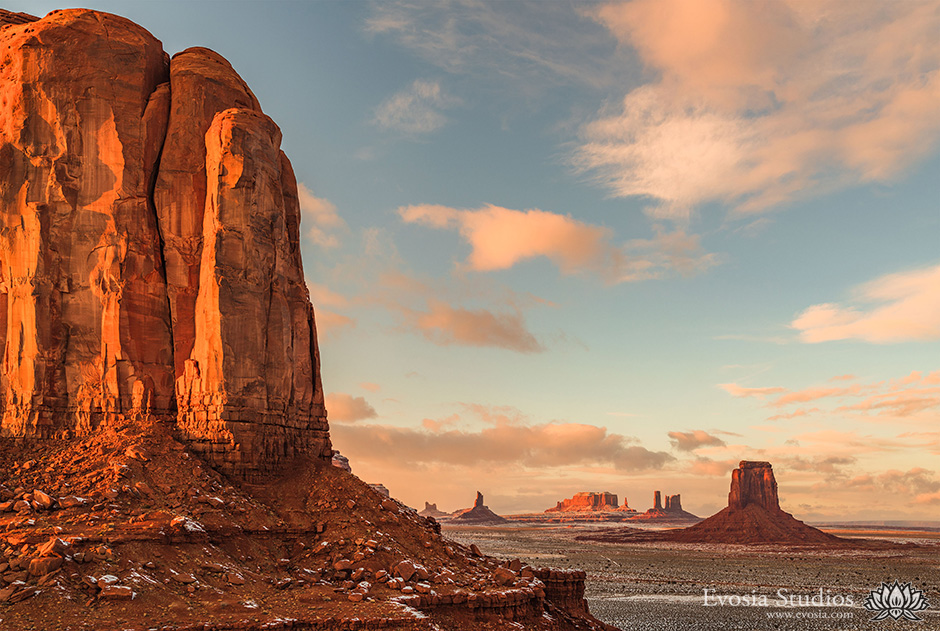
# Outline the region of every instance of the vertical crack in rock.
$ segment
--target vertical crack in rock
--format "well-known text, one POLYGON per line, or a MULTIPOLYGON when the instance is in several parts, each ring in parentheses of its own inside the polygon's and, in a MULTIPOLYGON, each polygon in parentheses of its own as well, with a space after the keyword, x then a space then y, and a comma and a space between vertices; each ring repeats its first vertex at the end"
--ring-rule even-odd
POLYGON ((168 323, 161 308, 165 288, 153 277, 160 246, 154 238, 154 222, 146 203, 147 192, 140 125, 143 107, 164 71, 162 45, 145 30, 122 18, 80 10, 57 11, 41 20, 3 27, 0 39, 0 89, 6 102, 15 105, 0 132, 0 154, 5 163, 2 173, 0 259, 7 292, 6 350, 2 367, 5 403, 1 430, 7 434, 46 437, 88 432, 110 416, 131 413, 137 402, 160 414, 173 402, 172 373, 164 357, 168 323))
POLYGON ((4 352, 0 376, 1 433, 42 438, 87 433, 109 419, 148 415, 175 420, 183 436, 223 472, 253 479, 276 473, 299 454, 329 459, 331 451, 320 377, 314 315, 304 280, 299 247, 299 205, 293 172, 280 147, 280 130, 262 112, 256 97, 223 57, 205 48, 189 48, 168 61, 159 41, 141 27, 116 16, 84 10, 54 11, 41 20, 0 10, 0 97, 15 105, 0 129, 0 286, 0 334, 4 352))

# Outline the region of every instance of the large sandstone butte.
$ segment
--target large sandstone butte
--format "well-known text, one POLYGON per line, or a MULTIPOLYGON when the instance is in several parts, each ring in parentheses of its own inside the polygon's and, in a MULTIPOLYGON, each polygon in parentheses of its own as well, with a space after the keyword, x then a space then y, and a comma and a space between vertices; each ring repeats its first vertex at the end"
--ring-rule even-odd
POLYGON ((173 423, 184 439, 221 471, 255 481, 277 472, 299 453, 329 459, 331 451, 320 380, 316 328, 300 261, 298 195, 291 164, 280 149, 281 132, 227 61, 207 48, 190 48, 169 59, 160 42, 144 29, 118 16, 83 10, 54 11, 41 20, 4 11, 0 20, 0 98, 4 106, 0 129, 0 342, 4 350, 0 378, 1 433, 13 437, 60 438, 88 435, 105 422, 149 416, 173 423))
POLYGON ((42 19, 0 10, 0 333, 5 354, 0 372, 0 554, 0 601, 3 629, 154 629, 183 631, 388 629, 602 631, 613 629, 590 617, 584 597, 585 573, 504 562, 440 536, 440 527, 341 468, 332 465, 320 379, 315 326, 299 260, 299 202, 291 165, 279 148, 280 132, 226 60, 208 49, 192 48, 169 59, 151 34, 121 17, 84 10, 55 11, 42 19))
POLYGON ((692 543, 758 543, 823 544, 833 545, 843 540, 807 525, 780 509, 776 483, 771 464, 767 462, 741 461, 738 468, 733 471, 728 506, 718 513, 691 527, 668 533, 673 541, 692 543))
MULTIPOLYGON (((546 509, 545 513, 554 512, 572 512, 589 511, 618 510, 618 498, 616 494, 608 492, 578 492, 571 498, 559 501, 555 507, 546 509)), ((625 503, 625 510, 629 510, 625 503)))
POLYGON ((770 462, 741 461, 738 468, 733 471, 728 506, 712 516, 692 526, 655 532, 632 529, 579 537, 579 539, 612 542, 660 541, 695 544, 733 544, 754 545, 767 544, 832 548, 853 548, 880 549, 896 547, 889 543, 858 539, 843 539, 805 524, 780 508, 775 477, 770 462))

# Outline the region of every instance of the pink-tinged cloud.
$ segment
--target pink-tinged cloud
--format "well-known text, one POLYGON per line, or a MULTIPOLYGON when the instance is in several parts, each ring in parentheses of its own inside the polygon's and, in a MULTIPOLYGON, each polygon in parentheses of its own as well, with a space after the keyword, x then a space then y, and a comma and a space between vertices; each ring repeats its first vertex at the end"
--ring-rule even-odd
POLYGON ((855 464, 857 459, 852 456, 819 456, 811 458, 807 458, 802 456, 784 458, 781 462, 781 468, 797 471, 805 471, 824 474, 832 474, 841 473, 841 468, 847 466, 855 464))
POLYGON ((346 329, 355 327, 356 322, 353 318, 324 309, 320 308, 315 309, 318 338, 322 340, 330 340, 335 338, 342 331, 346 329))
POLYGON ((862 386, 855 386, 847 388, 841 388, 813 387, 781 395, 773 402, 773 406, 777 407, 781 407, 795 403, 804 403, 826 398, 845 396, 851 394, 859 394, 862 390, 862 386))
POLYGON ((435 344, 443 346, 456 345, 486 347, 495 347, 525 353, 537 353, 545 350, 541 343, 527 330, 524 318, 520 311, 497 313, 484 309, 469 309, 457 308, 438 300, 428 300, 428 311, 411 311, 408 316, 409 323, 427 339, 435 344))
POLYGON ((370 392, 377 392, 381 390, 381 386, 378 384, 370 382, 360 382, 359 387, 370 392))
POLYGON ((803 408, 799 408, 789 413, 778 414, 767 418, 768 421, 790 420, 790 419, 803 417, 812 414, 821 412, 821 408, 811 408, 807 409, 803 408))
POLYGON ((840 375, 832 377, 828 380, 831 382, 836 381, 849 381, 854 380, 858 377, 852 374, 847 374, 843 375, 840 375))
POLYGON ((818 402, 818 406, 809 409, 801 408, 772 416, 767 420, 784 420, 812 414, 834 414, 843 415, 852 413, 898 420, 906 419, 915 420, 921 417, 921 413, 940 407, 940 370, 927 373, 916 371, 900 378, 866 384, 857 383, 842 387, 830 385, 833 379, 829 379, 827 385, 811 386, 800 390, 790 391, 781 387, 757 388, 744 388, 735 384, 720 384, 731 396, 763 398, 773 393, 777 396, 765 404, 772 408, 782 408, 808 402, 818 402), (843 403, 823 408, 830 401, 843 403))
POLYGON ((332 290, 325 285, 312 282, 308 280, 307 285, 312 303, 316 306, 321 306, 342 308, 348 306, 349 302, 346 297, 332 290))
POLYGON ((357 397, 344 393, 332 393, 325 396, 325 404, 328 414, 328 418, 330 422, 347 422, 349 423, 377 417, 377 411, 362 397, 357 397))
POLYGON ((302 228, 306 228, 305 237, 320 247, 328 249, 337 248, 340 244, 338 232, 347 229, 344 221, 339 215, 335 205, 326 199, 316 197, 312 191, 302 183, 298 183, 298 195, 302 216, 302 228))
POLYGON ((743 398, 750 397, 763 398, 770 395, 787 391, 782 387, 747 387, 741 386, 735 383, 725 383, 718 386, 734 397, 743 398))
POLYGON ((715 460, 705 457, 697 457, 689 465, 689 470, 694 476, 700 476, 727 477, 738 465, 739 460, 732 459, 728 460, 715 460))
POLYGON ((888 180, 929 154, 940 137, 940 49, 935 45, 940 17, 933 2, 861 3, 821 3, 772 0, 758 3, 727 0, 638 0, 603 4, 592 13, 624 46, 633 48, 659 79, 629 91, 618 105, 606 108, 581 130, 581 142, 572 157, 572 164, 621 196, 647 196, 657 201, 651 214, 682 220, 698 205, 712 201, 735 203, 739 212, 753 212, 840 187, 873 180, 888 180))
POLYGON ((916 389, 898 393, 883 393, 867 398, 861 402, 836 408, 836 412, 851 411, 872 412, 878 414, 888 414, 898 417, 908 417, 927 410, 940 407, 940 387, 916 389))
POLYGON ((790 326, 800 332, 800 339, 808 344, 839 340, 858 340, 875 343, 889 343, 940 340, 940 265, 928 268, 883 276, 863 286, 856 291, 858 298, 849 305, 826 303, 811 306, 794 319, 790 326))
POLYGON ((569 216, 534 209, 516 210, 490 205, 471 210, 428 204, 400 207, 399 213, 403 221, 438 229, 456 228, 472 249, 465 266, 474 271, 490 271, 508 269, 521 262, 541 257, 551 260, 563 274, 591 273, 610 283, 634 281, 657 277, 671 269, 687 276, 700 272, 718 263, 718 255, 703 252, 698 237, 681 231, 669 232, 658 231, 652 239, 638 239, 619 246, 613 243, 613 232, 605 227, 583 223, 569 216))
POLYGON ((701 447, 708 446, 725 446, 726 444, 723 440, 702 430, 696 430, 689 432, 672 431, 668 433, 670 440, 675 448, 681 451, 693 451, 701 447))
POLYGON ((464 419, 463 414, 454 414, 439 421, 426 419, 421 428, 380 425, 344 425, 329 429, 345 455, 373 462, 388 462, 424 465, 439 463, 454 465, 478 465, 495 462, 530 467, 556 467, 578 465, 606 465, 622 471, 637 471, 660 468, 676 459, 666 452, 652 451, 636 443, 634 438, 610 432, 605 427, 559 421, 532 423, 526 415, 513 407, 461 404, 462 408, 472 417, 483 421, 485 428, 474 430, 457 427, 464 419))
POLYGON ((924 504, 929 505, 940 504, 940 491, 936 491, 931 493, 926 493, 918 494, 914 499, 915 504, 924 504))
POLYGON ((667 453, 648 450, 623 435, 608 432, 606 428, 576 423, 551 422, 538 424, 501 424, 476 431, 447 428, 447 424, 427 424, 423 429, 378 425, 339 425, 331 428, 331 435, 343 453, 360 460, 417 466, 440 464, 475 466, 497 463, 531 467, 560 467, 576 465, 607 465, 622 471, 637 471, 658 469, 675 459, 667 453))

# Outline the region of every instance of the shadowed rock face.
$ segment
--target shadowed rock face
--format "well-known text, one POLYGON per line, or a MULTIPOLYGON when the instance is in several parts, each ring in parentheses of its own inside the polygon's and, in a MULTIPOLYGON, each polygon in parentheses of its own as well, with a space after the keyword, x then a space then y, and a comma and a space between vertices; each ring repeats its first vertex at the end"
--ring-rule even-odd
POLYGON ((768 462, 741 461, 738 468, 733 471, 728 503, 729 508, 741 509, 751 504, 756 504, 772 511, 780 510, 777 489, 777 484, 773 474, 772 465, 768 462))
POLYGON ((299 204, 293 170, 280 148, 280 131, 227 61, 208 49, 189 49, 169 60, 157 38, 126 19, 92 10, 54 11, 43 19, 0 11, 0 99, 5 105, 0 128, 0 339, 5 354, 0 371, 1 432, 6 435, 46 438, 87 434, 108 419, 153 416, 176 423, 185 439, 224 472, 251 480, 278 472, 285 462, 302 453, 328 459, 331 453, 322 392, 314 315, 303 277, 299 247, 299 204))

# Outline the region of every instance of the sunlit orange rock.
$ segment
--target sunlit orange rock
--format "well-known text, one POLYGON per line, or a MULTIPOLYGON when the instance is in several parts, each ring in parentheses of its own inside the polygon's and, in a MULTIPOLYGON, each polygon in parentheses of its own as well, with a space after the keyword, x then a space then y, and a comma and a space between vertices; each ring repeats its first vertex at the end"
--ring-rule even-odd
POLYGON ((547 509, 545 512, 576 512, 585 511, 618 510, 618 495, 608 492, 580 492, 575 494, 572 498, 563 500, 557 503, 555 507, 547 509))
POLYGON ((254 470, 310 451, 331 458, 318 367, 314 320, 301 267, 298 236, 299 206, 290 164, 280 151, 281 130, 266 116, 254 110, 234 108, 217 113, 206 135, 207 196, 204 216, 199 286, 195 307, 195 344, 179 380, 180 428, 201 451, 213 454, 232 470, 254 470))
POLYGON ((174 326, 174 361, 176 378, 183 375, 195 341, 195 305, 199 286, 203 236, 203 218, 206 204, 207 174, 205 137, 217 113, 232 107, 261 111, 256 97, 227 61, 216 52, 196 46, 175 54, 170 62, 169 88, 173 96, 169 104, 169 118, 159 171, 154 186, 153 199, 163 239, 169 303, 174 326))
POLYGON ((107 414, 170 413, 174 407, 170 346, 171 339, 159 233, 147 193, 163 133, 144 124, 160 117, 147 111, 153 91, 168 75, 162 44, 144 29, 120 17, 80 10, 56 11, 41 20, 6 26, 0 33, 0 102, 5 104, 0 124, 0 338, 5 350, 0 380, 4 433, 42 437, 90 431, 107 414))
POLYGON ((331 453, 320 381, 314 317, 303 278, 299 247, 299 206, 294 174, 280 147, 280 133, 241 78, 221 56, 204 48, 189 49, 169 60, 158 39, 124 18, 86 10, 65 10, 40 18, 0 11, 0 314, 2 434, 43 438, 88 433, 110 418, 149 415, 177 422, 183 436, 221 470, 248 478, 272 474, 298 453, 328 459, 331 453))

